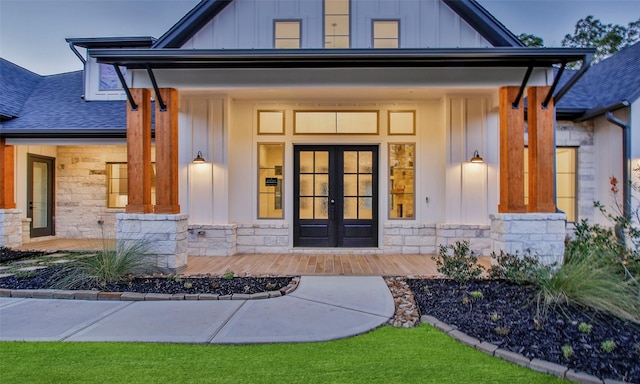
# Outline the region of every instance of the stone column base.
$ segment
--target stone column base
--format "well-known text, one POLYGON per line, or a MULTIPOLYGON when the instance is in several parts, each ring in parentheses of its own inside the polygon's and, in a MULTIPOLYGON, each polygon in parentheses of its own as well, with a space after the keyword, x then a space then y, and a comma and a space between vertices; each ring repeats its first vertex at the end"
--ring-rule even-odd
POLYGON ((156 266, 165 272, 177 273, 184 269, 187 264, 187 258, 188 242, 187 238, 188 220, 188 214, 136 214, 118 213, 116 217, 116 239, 119 245, 131 241, 141 242, 148 246, 148 254, 156 258, 156 266))
POLYGON ((22 246, 22 217, 21 219, 22 212, 18 209, 0 209, 0 246, 12 248, 17 248, 22 246))
POLYGON ((562 213, 503 213, 503 214, 490 214, 491 226, 491 239, 493 252, 499 253, 501 250, 509 254, 522 253, 529 251, 545 265, 549 265, 555 262, 562 264, 565 246, 566 228, 566 215, 562 213))

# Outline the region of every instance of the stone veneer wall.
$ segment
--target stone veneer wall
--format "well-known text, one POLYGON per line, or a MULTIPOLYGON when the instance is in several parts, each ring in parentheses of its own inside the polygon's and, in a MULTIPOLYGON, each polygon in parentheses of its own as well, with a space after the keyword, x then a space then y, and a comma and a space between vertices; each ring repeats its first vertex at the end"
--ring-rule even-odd
MULTIPOLYGON (((557 147, 577 147, 576 201, 577 207, 576 214, 576 220, 588 219, 590 221, 595 220, 596 212, 593 205, 595 199, 596 187, 596 171, 593 121, 577 123, 572 121, 557 121, 556 126, 555 139, 557 147)), ((574 227, 570 223, 567 228, 570 230, 574 227)), ((525 133, 525 145, 529 142, 525 133)))
POLYGON ((501 250, 511 254, 519 253, 520 255, 529 250, 532 255, 537 257, 543 264, 562 263, 564 252, 566 232, 565 214, 559 213, 504 213, 502 214, 491 214, 491 236, 492 250, 497 253, 501 250))
POLYGON ((56 168, 56 236, 63 238, 101 238, 104 230, 104 237, 113 237, 116 224, 116 214, 124 212, 124 208, 120 209, 109 209, 107 205, 106 162, 127 162, 126 146, 109 145, 107 146, 61 146, 57 147, 56 168))
POLYGON ((187 263, 188 249, 187 231, 189 214, 134 214, 118 213, 116 217, 116 239, 119 245, 128 241, 141 242, 148 247, 148 253, 156 256, 156 265, 165 271, 178 272, 186 267, 187 263))
POLYGON ((15 248, 22 246, 22 212, 18 209, 0 209, 0 246, 15 248))
POLYGON ((486 225, 442 224, 425 224, 396 222, 398 223, 384 223, 384 229, 383 250, 385 254, 437 254, 439 245, 447 246, 456 242, 465 240, 470 242, 470 249, 478 255, 488 256, 491 252, 491 247, 490 226, 486 225))
POLYGON ((187 240, 188 238, 188 254, 191 256, 231 256, 237 253, 237 225, 233 224, 227 224, 225 225, 190 225, 188 231, 187 240))
POLYGON ((270 224, 237 224, 237 253, 290 253, 289 240, 289 228, 288 223, 270 224))

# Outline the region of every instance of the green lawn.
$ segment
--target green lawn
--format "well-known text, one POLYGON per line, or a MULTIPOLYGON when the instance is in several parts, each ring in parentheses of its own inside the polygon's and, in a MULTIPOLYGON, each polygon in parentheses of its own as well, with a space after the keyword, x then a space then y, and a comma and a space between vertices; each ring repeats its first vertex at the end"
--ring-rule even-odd
POLYGON ((0 382, 9 384, 22 383, 233 383, 508 383, 561 383, 559 379, 532 371, 489 356, 458 343, 429 325, 423 325, 413 329, 381 328, 361 336, 337 341, 317 343, 250 345, 205 345, 122 343, 0 342, 0 382))

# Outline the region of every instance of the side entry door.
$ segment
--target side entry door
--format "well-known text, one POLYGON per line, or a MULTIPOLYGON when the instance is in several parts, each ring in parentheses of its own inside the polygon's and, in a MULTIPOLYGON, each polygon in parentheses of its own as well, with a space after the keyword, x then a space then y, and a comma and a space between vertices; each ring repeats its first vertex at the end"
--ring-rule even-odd
POLYGON ((43 156, 28 154, 27 161, 27 217, 31 219, 30 228, 30 237, 50 236, 55 234, 54 221, 54 181, 55 159, 43 156))

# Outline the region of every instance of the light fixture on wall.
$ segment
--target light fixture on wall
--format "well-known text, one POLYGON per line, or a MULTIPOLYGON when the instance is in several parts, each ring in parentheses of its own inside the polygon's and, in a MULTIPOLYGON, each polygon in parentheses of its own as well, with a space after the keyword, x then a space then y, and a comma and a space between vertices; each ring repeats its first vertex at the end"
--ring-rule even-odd
POLYGON ((206 162, 207 161, 203 158, 201 150, 197 152, 197 157, 193 159, 193 163, 198 164, 202 164, 206 162))
POLYGON ((478 150, 475 150, 473 154, 473 156, 470 161, 472 163, 484 163, 484 161, 482 157, 480 157, 478 150))

